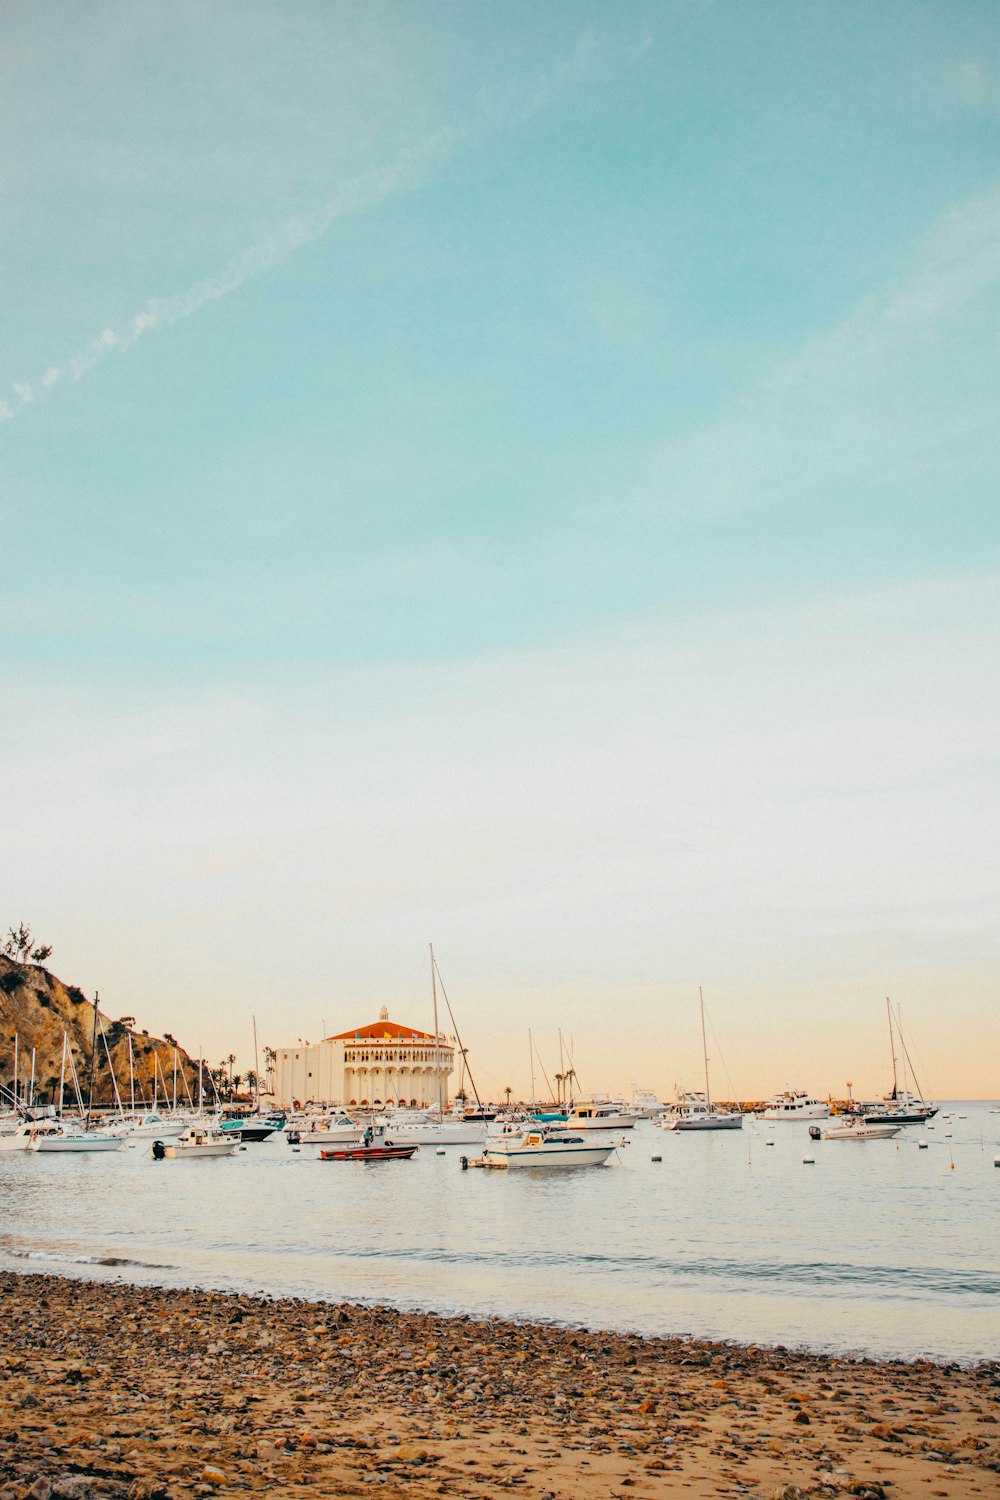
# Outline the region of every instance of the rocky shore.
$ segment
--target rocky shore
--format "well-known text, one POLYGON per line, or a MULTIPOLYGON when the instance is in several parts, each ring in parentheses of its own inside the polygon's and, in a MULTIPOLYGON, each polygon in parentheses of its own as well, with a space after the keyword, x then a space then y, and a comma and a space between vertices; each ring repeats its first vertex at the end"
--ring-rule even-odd
POLYGON ((802 1496, 989 1496, 1000 1490, 1000 1368, 855 1361, 790 1352, 339 1305, 145 1288, 0 1273, 0 1500, 118 1500, 258 1491, 273 1496, 483 1497, 511 1491, 533 1500, 738 1495, 798 1500, 802 1496))

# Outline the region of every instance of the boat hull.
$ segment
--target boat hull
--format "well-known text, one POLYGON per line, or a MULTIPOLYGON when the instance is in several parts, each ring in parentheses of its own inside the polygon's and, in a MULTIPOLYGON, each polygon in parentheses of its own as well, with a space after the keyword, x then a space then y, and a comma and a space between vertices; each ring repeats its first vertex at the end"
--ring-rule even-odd
POLYGON ((484 1159, 489 1165, 504 1166, 511 1170, 525 1168, 562 1169, 603 1165, 615 1149, 615 1144, 601 1145, 595 1143, 580 1149, 570 1149, 551 1146, 507 1149, 489 1148, 484 1153, 484 1159))
POLYGON ((663 1125, 664 1130, 679 1132, 732 1130, 742 1129, 742 1116, 737 1114, 686 1118, 682 1117, 663 1125))
POLYGON ((186 1159, 233 1156, 236 1150, 236 1143, 230 1140, 200 1144, 189 1144, 167 1141, 163 1146, 163 1157, 167 1159, 186 1159))
POLYGON ((40 1137, 31 1142, 30 1149, 46 1153, 90 1153, 122 1150, 126 1144, 124 1138, 90 1135, 81 1136, 62 1136, 40 1137))
POLYGON ((911 1124, 921 1124, 933 1118, 938 1112, 938 1107, 930 1107, 923 1110, 914 1109, 898 1111, 878 1112, 865 1115, 866 1123, 877 1125, 884 1123, 890 1123, 899 1127, 911 1124))
POLYGON ((414 1145, 369 1146, 359 1145, 320 1151, 320 1159, 326 1161, 354 1161, 373 1162, 412 1158, 418 1148, 414 1145))

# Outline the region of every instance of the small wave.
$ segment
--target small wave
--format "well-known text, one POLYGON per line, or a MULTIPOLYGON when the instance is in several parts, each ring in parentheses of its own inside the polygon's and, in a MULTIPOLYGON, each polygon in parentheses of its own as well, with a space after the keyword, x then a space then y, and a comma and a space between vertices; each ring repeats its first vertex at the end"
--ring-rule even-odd
POLYGON ((735 1283, 784 1284, 808 1287, 878 1289, 880 1295, 916 1296, 930 1291, 950 1295, 997 1296, 1000 1292, 1000 1282, 994 1272, 969 1268, 955 1271, 943 1266, 901 1266, 836 1262, 742 1261, 723 1257, 682 1259, 643 1255, 610 1255, 598 1253, 528 1249, 523 1251, 408 1247, 375 1246, 340 1247, 337 1253, 347 1260, 398 1261, 547 1269, 658 1274, 674 1282, 693 1284, 703 1280, 730 1280, 735 1283))
POLYGON ((173 1270, 177 1267, 164 1263, 145 1262, 121 1256, 109 1255, 90 1255, 26 1249, 8 1249, 5 1253, 16 1259, 61 1264, 88 1265, 114 1268, 121 1267, 156 1270, 173 1270))

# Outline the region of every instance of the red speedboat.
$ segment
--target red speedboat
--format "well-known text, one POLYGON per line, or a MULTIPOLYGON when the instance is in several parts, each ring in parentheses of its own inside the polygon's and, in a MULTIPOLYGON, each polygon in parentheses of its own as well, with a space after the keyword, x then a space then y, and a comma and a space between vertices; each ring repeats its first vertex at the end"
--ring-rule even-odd
POLYGON ((373 1162, 396 1159, 410 1159, 419 1147, 415 1145, 404 1146, 390 1145, 368 1145, 358 1144, 329 1150, 321 1149, 319 1155, 322 1160, 331 1161, 369 1161, 373 1162))

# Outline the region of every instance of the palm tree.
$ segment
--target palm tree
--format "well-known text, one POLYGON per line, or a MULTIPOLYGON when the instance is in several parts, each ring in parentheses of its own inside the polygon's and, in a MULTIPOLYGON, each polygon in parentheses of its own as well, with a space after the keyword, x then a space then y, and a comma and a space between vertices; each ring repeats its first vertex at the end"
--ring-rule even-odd
POLYGON ((511 1086, 507 1085, 504 1089, 507 1107, 509 1108, 511 1096, 513 1091, 511 1086))

